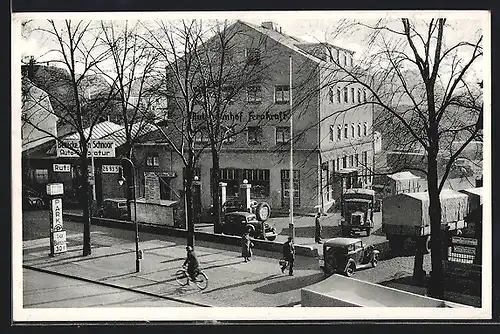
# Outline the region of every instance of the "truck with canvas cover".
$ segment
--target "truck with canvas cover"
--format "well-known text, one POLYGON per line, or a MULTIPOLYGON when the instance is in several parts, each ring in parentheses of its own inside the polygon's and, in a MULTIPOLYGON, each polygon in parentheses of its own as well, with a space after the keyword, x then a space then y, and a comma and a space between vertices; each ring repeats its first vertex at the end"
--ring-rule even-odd
MULTIPOLYGON (((389 197, 384 200, 382 210, 382 230, 386 234, 391 250, 401 250, 404 246, 404 241, 410 237, 416 241, 419 238, 426 238, 424 245, 427 252, 430 250, 430 237, 431 231, 429 211, 429 197, 427 192, 417 192, 415 193, 404 193, 389 197)), ((466 227, 465 218, 469 211, 469 199, 467 195, 450 189, 443 189, 440 194, 441 210, 441 231, 455 231, 466 227)))
POLYGON ((365 231, 368 237, 373 227, 373 212, 375 201, 375 191, 370 189, 356 188, 346 189, 342 197, 341 218, 341 224, 342 236, 346 237, 355 231, 365 231))

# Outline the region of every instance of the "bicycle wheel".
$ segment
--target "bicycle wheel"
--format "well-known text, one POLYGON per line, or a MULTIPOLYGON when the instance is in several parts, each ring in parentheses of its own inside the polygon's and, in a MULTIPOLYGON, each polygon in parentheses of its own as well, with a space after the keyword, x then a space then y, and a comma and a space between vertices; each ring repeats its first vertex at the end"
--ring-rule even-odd
POLYGON ((176 272, 175 277, 176 280, 179 285, 184 286, 188 284, 189 277, 186 271, 182 269, 181 269, 176 272))
POLYGON ((197 274, 195 283, 201 291, 202 290, 206 289, 208 285, 208 277, 203 273, 201 272, 197 274))

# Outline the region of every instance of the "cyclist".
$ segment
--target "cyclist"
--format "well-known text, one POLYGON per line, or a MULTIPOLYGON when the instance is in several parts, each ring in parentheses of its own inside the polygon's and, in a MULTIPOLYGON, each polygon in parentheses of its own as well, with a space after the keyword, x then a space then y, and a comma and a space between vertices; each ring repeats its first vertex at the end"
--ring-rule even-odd
MULTIPOLYGON (((187 263, 187 271, 189 275, 191 280, 194 282, 196 277, 199 272, 199 263, 197 259, 196 255, 192 246, 187 246, 186 248, 187 252, 187 256, 185 261, 183 265, 185 267, 187 263)), ((189 285, 189 280, 188 283, 189 285)))

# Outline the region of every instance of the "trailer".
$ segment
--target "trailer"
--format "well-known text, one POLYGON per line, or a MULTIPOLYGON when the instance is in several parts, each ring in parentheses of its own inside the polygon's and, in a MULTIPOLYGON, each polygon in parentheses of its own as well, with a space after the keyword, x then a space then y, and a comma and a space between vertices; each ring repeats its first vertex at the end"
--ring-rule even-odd
MULTIPOLYGON (((410 238, 416 241, 421 241, 425 248, 426 253, 430 250, 430 237, 431 231, 429 211, 429 199, 428 192, 417 192, 415 193, 406 193, 400 194, 386 198, 383 203, 382 228, 387 237, 391 250, 400 250, 404 247, 404 243, 406 239, 410 238)), ((440 194, 441 210, 441 231, 456 231, 466 227, 465 218, 469 212, 469 195, 449 189, 443 189, 440 194)))

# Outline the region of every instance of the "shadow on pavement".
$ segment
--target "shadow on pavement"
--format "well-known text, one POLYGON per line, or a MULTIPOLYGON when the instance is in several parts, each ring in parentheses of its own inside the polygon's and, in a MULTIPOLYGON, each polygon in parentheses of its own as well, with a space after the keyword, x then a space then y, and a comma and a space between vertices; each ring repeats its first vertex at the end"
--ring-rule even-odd
POLYGON ((247 285, 251 285, 261 283, 271 279, 274 279, 279 277, 282 276, 278 274, 274 274, 257 280, 247 281, 242 282, 229 285, 217 288, 207 291, 203 292, 203 294, 207 294, 218 291, 223 290, 225 290, 242 286, 247 285))
POLYGON ((294 290, 298 290, 305 287, 319 282, 324 279, 324 273, 318 273, 307 276, 297 277, 291 277, 288 279, 275 282, 259 287, 255 288, 253 291, 268 294, 276 294, 280 293, 294 290))

